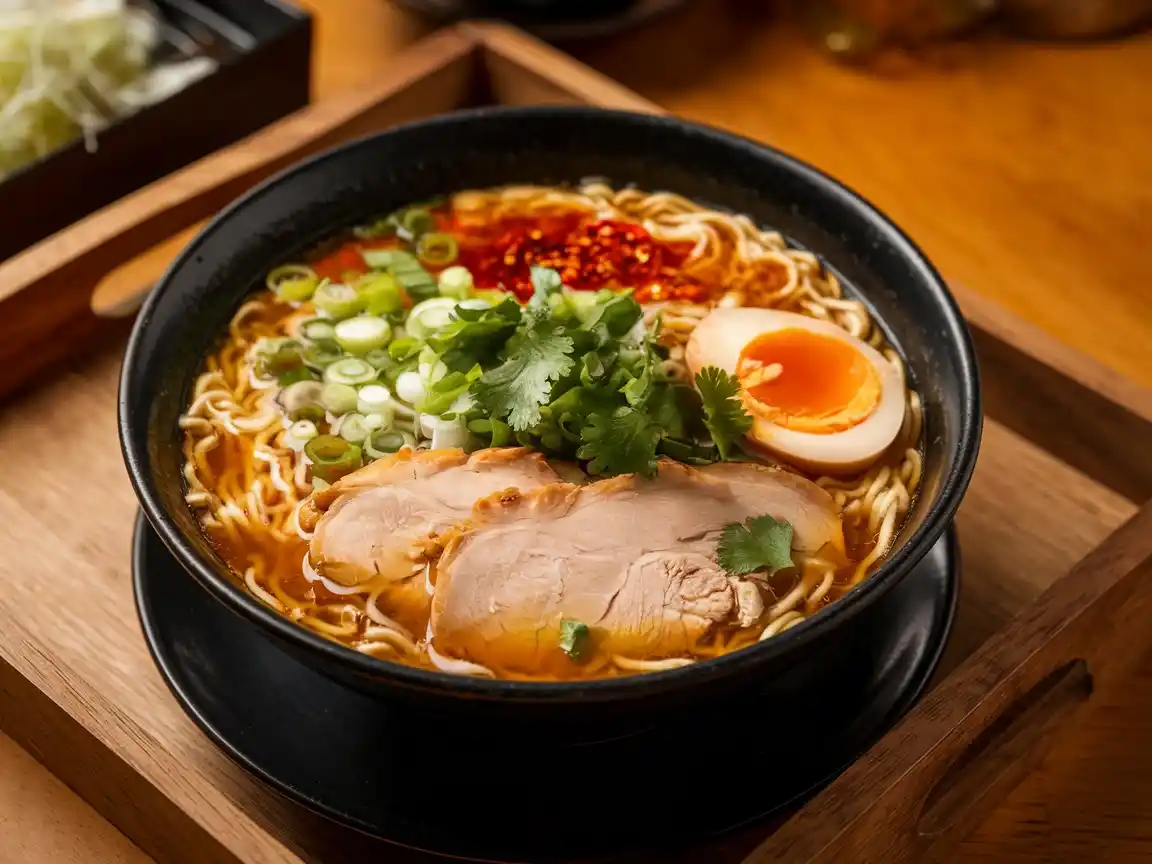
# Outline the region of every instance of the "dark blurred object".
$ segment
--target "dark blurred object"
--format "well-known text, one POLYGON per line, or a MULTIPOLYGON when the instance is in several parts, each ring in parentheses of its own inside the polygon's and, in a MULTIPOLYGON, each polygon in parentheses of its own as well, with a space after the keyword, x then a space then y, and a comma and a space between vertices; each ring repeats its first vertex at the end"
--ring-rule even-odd
POLYGON ((909 47, 956 35, 974 26, 988 17, 996 10, 998 0, 797 0, 797 9, 823 46, 830 54, 847 61, 864 61, 885 48, 909 47))
POLYGON ((306 13, 278 0, 154 0, 152 7, 162 18, 163 43, 156 52, 159 57, 188 56, 200 52, 219 61, 216 69, 168 98, 114 121, 98 132, 96 151, 88 152, 80 138, 13 172, 0 183, 0 213, 7 214, 0 237, 0 262, 97 210, 183 166, 236 141, 309 103, 311 20, 306 13))
POLYGON ((398 4, 412 9, 431 19, 434 24, 444 25, 467 19, 498 19, 511 24, 549 42, 562 42, 607 36, 639 25, 656 16, 683 5, 688 0, 395 0, 398 4))
POLYGON ((1122 35, 1136 30, 1152 22, 1152 0, 1001 0, 1005 25, 1014 33, 1035 38, 1072 39, 1088 39, 1122 35))

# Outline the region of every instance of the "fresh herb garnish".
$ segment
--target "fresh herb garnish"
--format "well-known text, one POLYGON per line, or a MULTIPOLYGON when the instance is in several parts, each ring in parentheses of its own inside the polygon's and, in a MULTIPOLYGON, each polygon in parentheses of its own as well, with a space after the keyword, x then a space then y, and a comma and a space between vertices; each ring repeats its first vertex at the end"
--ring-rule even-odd
POLYGON ((610 414, 594 413, 589 416, 589 423, 582 429, 581 438, 584 443, 577 452, 578 458, 589 460, 588 471, 594 475, 612 475, 630 473, 653 476, 657 468, 657 446, 661 438, 661 431, 648 414, 635 408, 619 407, 610 414))
POLYGON ((697 373, 695 382, 702 399, 705 426, 710 434, 722 459, 730 459, 738 440, 751 429, 752 419, 745 410, 740 397, 740 384, 733 376, 717 367, 709 366, 697 373))
POLYGON ((587 625, 575 619, 563 618, 560 623, 560 635, 559 646, 572 660, 578 662, 585 658, 590 646, 590 631, 587 625))
POLYGON ((589 473, 606 476, 624 473, 655 474, 659 453, 693 464, 705 464, 738 454, 735 444, 752 423, 741 405, 738 382, 717 368, 705 369, 697 379, 699 391, 687 384, 666 379, 661 369, 668 350, 659 343, 660 318, 643 328, 643 310, 630 293, 572 291, 564 287, 557 271, 536 267, 530 271, 535 294, 524 308, 508 296, 488 308, 475 304, 457 305, 451 322, 431 333, 426 351, 432 351, 447 370, 441 385, 432 387, 421 410, 446 409, 463 393, 469 393, 471 406, 461 410, 470 432, 492 447, 515 442, 562 458, 586 460, 589 473))
POLYGON ((548 402, 553 383, 572 370, 574 360, 569 356, 573 349, 573 341, 546 319, 513 337, 505 361, 499 366, 483 374, 473 389, 476 402, 491 417, 507 421, 514 431, 528 431, 541 420, 541 406, 548 402))
POLYGON ((487 309, 482 310, 461 306, 456 307, 454 320, 434 334, 430 343, 450 371, 465 371, 477 364, 488 367, 496 364, 499 352, 516 330, 521 321, 521 308, 513 297, 508 296, 500 303, 487 309))
POLYGON ((729 574, 737 576, 765 570, 771 572, 795 566, 790 555, 794 529, 788 521, 774 519, 770 514, 748 519, 745 523, 729 523, 723 530, 717 549, 717 556, 720 566, 729 574))

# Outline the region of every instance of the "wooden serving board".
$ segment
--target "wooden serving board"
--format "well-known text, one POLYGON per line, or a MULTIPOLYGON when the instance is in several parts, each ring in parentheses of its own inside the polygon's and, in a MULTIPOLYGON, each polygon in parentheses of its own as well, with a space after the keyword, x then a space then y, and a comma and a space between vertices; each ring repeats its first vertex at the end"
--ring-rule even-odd
MULTIPOLYGON (((370 130, 476 103, 579 103, 654 112, 661 109, 516 30, 482 23, 442 31, 400 55, 393 75, 362 90, 323 101, 122 201, 0 266, 0 605, 0 726, 158 861, 188 863, 422 861, 428 856, 379 843, 316 817, 246 776, 204 738, 169 695, 145 648, 130 596, 129 547, 136 503, 122 467, 115 429, 116 382, 125 323, 188 229, 263 177, 308 153, 370 130)), ((958 623, 941 673, 929 693, 898 727, 812 801, 788 819, 676 857, 685 862, 872 862, 940 860, 1035 765, 1054 739, 1123 678, 1151 634, 1145 623, 1152 608, 1152 507, 1139 508, 1152 494, 1152 396, 960 287, 956 289, 979 345, 988 413, 979 465, 958 519, 963 556, 963 585, 958 623)))

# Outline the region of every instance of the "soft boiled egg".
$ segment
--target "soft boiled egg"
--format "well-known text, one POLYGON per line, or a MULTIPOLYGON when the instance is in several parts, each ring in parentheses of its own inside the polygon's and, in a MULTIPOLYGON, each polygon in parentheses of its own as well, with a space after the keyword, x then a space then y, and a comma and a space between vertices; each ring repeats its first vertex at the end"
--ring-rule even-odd
POLYGON ((862 469, 876 460, 895 439, 904 421, 905 395, 901 372, 879 352, 833 323, 795 313, 761 308, 718 308, 701 321, 691 336, 684 356, 693 376, 705 367, 715 366, 738 378, 744 402, 754 421, 748 436, 749 442, 800 467, 832 473, 846 473, 862 469))

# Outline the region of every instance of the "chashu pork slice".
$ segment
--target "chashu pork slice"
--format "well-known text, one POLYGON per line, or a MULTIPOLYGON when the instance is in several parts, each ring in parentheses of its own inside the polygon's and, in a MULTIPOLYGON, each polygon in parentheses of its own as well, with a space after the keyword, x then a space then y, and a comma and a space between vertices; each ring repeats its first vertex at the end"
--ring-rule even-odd
POLYGON ((583 486, 561 483, 477 503, 471 527, 452 537, 437 565, 431 622, 433 646, 439 654, 483 665, 532 674, 546 672, 564 661, 559 646, 561 619, 576 619, 589 627, 597 649, 642 660, 685 655, 717 624, 737 620, 740 612, 736 586, 714 562, 716 544, 724 525, 767 514, 794 524, 794 548, 805 551, 843 545, 841 515, 830 495, 811 482, 794 474, 754 464, 726 464, 698 469, 662 459, 657 476, 650 480, 624 475, 583 486))
POLYGON ((310 564, 321 575, 344 586, 357 585, 380 576, 385 583, 417 584, 427 603, 423 574, 416 580, 413 566, 426 539, 470 517, 475 501, 511 488, 525 493, 560 479, 540 454, 526 448, 492 448, 468 455, 458 448, 414 452, 407 449, 371 463, 310 496, 300 510, 299 520, 302 530, 314 532, 309 545, 310 564))

